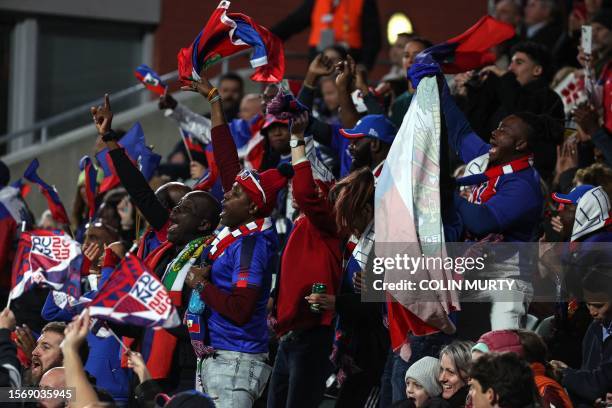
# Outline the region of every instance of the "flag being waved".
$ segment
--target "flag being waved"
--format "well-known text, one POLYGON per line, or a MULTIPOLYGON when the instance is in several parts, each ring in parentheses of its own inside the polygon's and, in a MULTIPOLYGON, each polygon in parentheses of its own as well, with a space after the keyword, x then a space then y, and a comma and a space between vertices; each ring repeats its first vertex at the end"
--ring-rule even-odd
POLYGON ((12 273, 12 289, 10 293, 10 299, 14 299, 36 286, 44 286, 65 293, 75 299, 80 298, 80 271, 83 256, 79 244, 62 231, 33 230, 21 233, 12 273))
POLYGON ((62 202, 55 188, 46 183, 37 173, 37 169, 39 168, 39 163, 38 159, 34 159, 27 168, 24 174, 24 178, 33 183, 39 185, 40 190, 47 200, 48 206, 54 220, 60 224, 70 224, 69 218, 62 202))
MULTIPOLYGON (((155 153, 146 145, 145 136, 141 126, 138 122, 119 140, 118 144, 124 148, 126 153, 137 166, 145 178, 148 180, 152 177, 161 160, 161 156, 155 153)), ((99 193, 103 193, 119 185, 120 181, 109 155, 107 147, 96 154, 97 159, 104 172, 104 178, 99 189, 99 193)))
POLYGON ((84 156, 79 163, 79 167, 81 171, 84 171, 85 177, 85 186, 88 209, 88 216, 91 221, 94 217, 96 209, 96 205, 95 201, 97 192, 97 170, 88 156, 84 156))
POLYGON ((433 46, 423 51, 421 54, 428 54, 432 56, 434 60, 440 64, 444 73, 449 74, 454 74, 464 72, 495 63, 496 57, 491 48, 515 36, 515 30, 513 26, 495 19, 489 16, 484 16, 475 24, 463 33, 442 43, 433 46))
POLYGON ((99 290, 97 294, 89 304, 90 316, 123 324, 128 324, 146 327, 157 327, 170 328, 180 326, 180 319, 176 310, 172 304, 169 294, 157 277, 149 271, 138 257, 127 254, 109 278, 99 290))
POLYGON ((167 90, 167 85, 155 71, 145 64, 142 64, 136 68, 135 73, 136 78, 148 89, 153 92, 159 95, 164 95, 167 90))
POLYGON ((253 52, 250 60, 251 66, 257 69, 250 79, 260 82, 280 82, 284 75, 285 68, 283 44, 280 40, 266 28, 258 24, 249 17, 240 13, 226 13, 231 2, 222 0, 207 22, 205 26, 188 48, 183 48, 179 51, 178 58, 179 77, 184 84, 188 85, 191 80, 200 80, 199 74, 202 70, 226 57, 237 53, 248 48, 252 48, 253 52))

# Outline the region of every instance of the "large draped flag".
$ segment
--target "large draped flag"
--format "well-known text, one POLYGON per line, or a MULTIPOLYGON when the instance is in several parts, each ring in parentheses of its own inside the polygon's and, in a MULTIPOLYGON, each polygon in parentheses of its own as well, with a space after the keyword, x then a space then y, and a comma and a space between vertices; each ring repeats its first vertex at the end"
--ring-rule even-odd
POLYGON ((84 156, 79 162, 79 166, 80 170, 85 172, 85 187, 88 209, 88 216, 91 221, 94 218, 96 207, 97 183, 97 170, 88 156, 84 156))
POLYGON ((177 312, 172 303, 168 292, 158 278, 146 268, 142 261, 136 256, 128 254, 117 267, 106 282, 102 286, 94 298, 89 304, 90 316, 122 324, 128 324, 145 327, 159 327, 168 328, 177 327, 181 323, 177 312))
POLYGON ((60 224, 70 224, 69 218, 62 202, 55 188, 49 185, 37 174, 37 170, 39 167, 39 163, 38 159, 34 159, 29 165, 24 173, 24 178, 33 183, 37 184, 40 188, 40 190, 47 200, 48 206, 54 220, 60 224))
POLYGON ((76 299, 80 298, 80 273, 83 256, 79 244, 61 230, 32 230, 21 233, 12 273, 12 289, 10 293, 10 299, 14 299, 36 286, 44 286, 67 294, 76 299))
POLYGON ((444 73, 449 74, 454 74, 464 72, 495 63, 496 58, 491 48, 515 36, 515 28, 509 24, 500 21, 488 16, 484 16, 475 24, 463 33, 442 43, 433 46, 423 51, 422 54, 430 54, 441 66, 444 73))
POLYGON ((167 85, 155 71, 144 63, 136 68, 135 73, 136 78, 148 89, 153 92, 159 95, 164 95, 167 90, 167 85))
MULTIPOLYGON (((395 138, 378 181, 375 194, 375 216, 376 256, 394 258, 396 254, 405 254, 411 258, 432 257, 446 258, 443 228, 440 211, 440 143, 441 121, 439 91, 435 76, 422 79, 408 111, 395 138)), ((451 334, 456 330, 448 314, 459 309, 458 294, 452 291, 439 290, 433 291, 396 290, 388 291, 389 329, 393 348, 397 349, 405 342, 408 331, 412 330, 414 334, 421 335, 426 333, 414 333, 415 326, 423 329, 422 321, 428 326, 451 334)), ((453 279, 452 270, 436 269, 435 263, 432 269, 422 268, 412 271, 389 269, 385 270, 385 282, 402 283, 405 279, 417 282, 426 280, 449 281, 453 279)))
MULTIPOLYGON (((126 153, 129 157, 137 166, 146 179, 149 180, 153 175, 161 160, 161 156, 153 152, 146 144, 144 133, 140 123, 136 122, 119 141, 118 144, 124 148, 126 153)), ((106 148, 96 154, 97 159, 104 172, 104 178, 99 189, 99 193, 103 193, 119 185, 120 181, 115 169, 109 156, 108 149, 106 148)))
POLYGON ((240 13, 226 13, 231 2, 222 0, 208 20, 205 26, 188 48, 182 48, 178 55, 178 64, 179 76, 182 82, 187 84, 192 80, 200 80, 199 74, 202 70, 228 56, 232 55, 249 48, 253 50, 250 62, 252 67, 257 69, 250 79, 260 82, 280 82, 284 75, 285 67, 283 43, 266 28, 258 24, 249 17, 240 13))

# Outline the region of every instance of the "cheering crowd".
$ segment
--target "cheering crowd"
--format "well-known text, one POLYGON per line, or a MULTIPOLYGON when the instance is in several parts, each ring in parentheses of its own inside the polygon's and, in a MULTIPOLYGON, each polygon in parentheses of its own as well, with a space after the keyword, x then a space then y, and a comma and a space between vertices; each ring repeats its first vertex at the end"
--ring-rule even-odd
MULTIPOLYGON (((164 90, 159 99, 160 114, 178 125, 183 136, 161 164, 150 149, 136 154, 127 141, 137 130, 113 129, 112 97, 105 95, 103 104, 90 110, 97 130, 95 161, 84 160, 70 217, 61 215, 59 197, 46 191, 49 209, 35 219, 13 183, 17 178, 0 160, 0 287, 11 305, 0 313, 0 387, 74 388, 70 407, 317 407, 329 402, 341 407, 535 407, 612 406, 612 259, 605 243, 612 241, 612 64, 612 4, 604 0, 573 1, 567 11, 555 0, 498 0, 492 22, 514 34, 494 45, 492 64, 460 70, 462 59, 455 59, 453 72, 429 50, 433 42, 414 34, 401 33, 390 50, 391 69, 383 78, 371 78, 355 46, 330 45, 313 57, 298 88, 282 81, 263 83, 261 93, 245 94, 242 76, 227 72, 214 81, 204 69, 183 80, 181 91, 198 93, 210 105, 210 115, 193 112, 164 90), (375 255, 375 194, 385 176, 386 159, 406 135, 423 124, 411 120, 430 89, 435 85, 441 129, 439 207, 444 242, 462 242, 469 247, 532 243, 538 249, 535 264, 520 250, 488 268, 488 279, 510 281, 514 288, 511 300, 486 290, 475 293, 477 301, 445 302, 435 316, 425 306, 400 304, 388 294, 387 301, 365 302, 361 296, 372 289, 365 268, 375 255), (76 292, 62 291, 57 286, 32 284, 14 296, 23 268, 35 268, 21 245, 28 233, 30 255, 35 253, 32 236, 71 237, 80 244, 76 292), (138 318, 154 310, 168 322, 140 325, 138 318), (147 289, 162 304, 137 299, 145 273, 147 289), (537 302, 537 287, 554 287, 553 300, 537 302), (583 49, 581 26, 592 27, 592 49, 583 49), (126 275, 140 270, 123 298, 126 275), (169 324, 175 313, 181 323, 169 324)), ((43 398, 23 405, 58 407, 68 402, 43 398)), ((34 166, 25 179, 39 180, 34 166)))

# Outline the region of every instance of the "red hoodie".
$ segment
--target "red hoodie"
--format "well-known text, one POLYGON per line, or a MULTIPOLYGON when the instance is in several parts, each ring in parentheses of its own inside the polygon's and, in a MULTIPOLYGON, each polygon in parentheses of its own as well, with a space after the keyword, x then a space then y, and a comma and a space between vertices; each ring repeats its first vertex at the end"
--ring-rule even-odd
POLYGON ((296 220, 282 257, 277 298, 277 306, 275 331, 279 337, 291 330, 312 328, 321 325, 330 325, 333 318, 333 312, 315 313, 310 311, 308 302, 304 298, 311 293, 313 283, 324 283, 327 288, 326 294, 337 294, 341 283, 342 269, 342 239, 337 232, 333 208, 326 198, 321 196, 317 191, 309 161, 294 165, 295 174, 292 181, 294 197, 301 211, 301 215, 296 220))

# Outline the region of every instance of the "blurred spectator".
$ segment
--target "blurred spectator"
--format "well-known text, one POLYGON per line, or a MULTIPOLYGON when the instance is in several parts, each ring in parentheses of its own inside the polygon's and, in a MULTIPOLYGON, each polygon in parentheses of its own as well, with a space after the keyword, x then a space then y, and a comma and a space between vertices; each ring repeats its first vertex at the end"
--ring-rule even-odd
POLYGON ((529 40, 541 44, 549 50, 552 50, 562 34, 563 28, 558 19, 557 1, 553 0, 528 0, 524 9, 525 37, 529 40))
POLYGON ((530 367, 514 353, 492 353, 480 357, 473 365, 470 370, 470 395, 473 408, 517 408, 538 407, 540 402, 532 373, 530 367))
POLYGON ((404 81, 406 80, 407 72, 403 65, 404 48, 407 43, 414 35, 407 33, 399 33, 395 42, 389 49, 389 59, 391 63, 391 67, 388 73, 383 76, 381 80, 384 81, 395 81, 399 80, 404 81))
POLYGON ((589 327, 583 341, 583 347, 582 362, 580 370, 569 368, 565 363, 558 361, 551 361, 552 365, 562 377, 562 384, 574 399, 577 405, 584 404, 592 406, 596 399, 601 398, 605 399, 605 392, 610 391, 609 385, 610 381, 606 377, 606 372, 601 370, 604 365, 612 362, 612 281, 611 264, 599 264, 589 268, 582 281, 582 285, 585 301, 593 321, 589 327))
POLYGON ((309 53, 311 61, 320 52, 332 45, 340 45, 347 49, 357 62, 364 65, 369 70, 374 66, 381 44, 381 29, 377 5, 375 0, 363 0, 361 8, 353 7, 351 0, 305 0, 299 7, 283 20, 272 27, 271 31, 284 41, 307 28, 310 27, 309 45, 310 49, 309 53))
POLYGON ((474 130, 486 141, 503 118, 514 113, 525 112, 550 116, 550 121, 542 121, 546 132, 538 132, 534 140, 533 151, 535 158, 535 166, 545 180, 551 179, 555 164, 556 146, 562 142, 562 132, 565 116, 562 100, 548 85, 552 72, 550 52, 543 46, 532 42, 518 43, 512 50, 512 60, 507 73, 493 66, 482 69, 479 78, 474 77, 464 84, 467 88, 466 97, 462 99, 465 111, 474 130))

